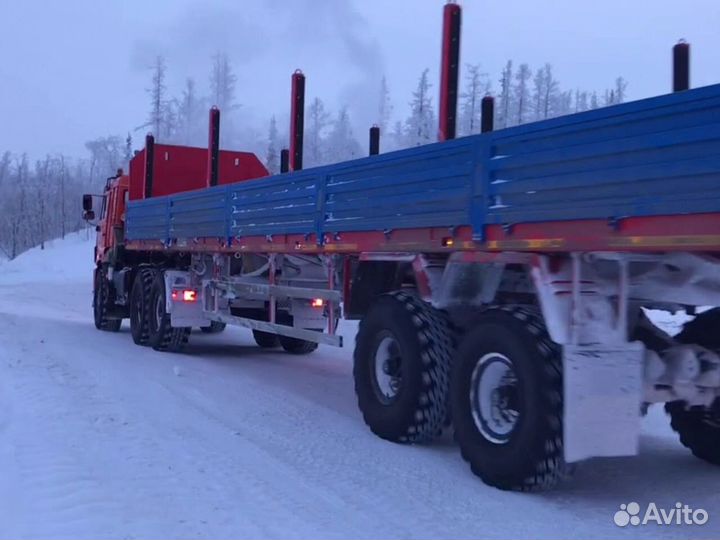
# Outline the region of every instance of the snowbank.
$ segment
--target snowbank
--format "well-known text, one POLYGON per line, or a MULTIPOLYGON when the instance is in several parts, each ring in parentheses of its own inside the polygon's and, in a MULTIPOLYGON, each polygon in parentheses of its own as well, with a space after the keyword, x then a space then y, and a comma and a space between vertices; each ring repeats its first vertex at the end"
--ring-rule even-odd
POLYGON ((70 281, 91 280, 93 264, 93 252, 95 241, 95 232, 90 229, 86 229, 66 235, 65 239, 58 239, 46 242, 43 250, 38 246, 23 253, 13 260, 0 262, 0 285, 8 285, 39 282, 48 283, 60 283, 70 281))

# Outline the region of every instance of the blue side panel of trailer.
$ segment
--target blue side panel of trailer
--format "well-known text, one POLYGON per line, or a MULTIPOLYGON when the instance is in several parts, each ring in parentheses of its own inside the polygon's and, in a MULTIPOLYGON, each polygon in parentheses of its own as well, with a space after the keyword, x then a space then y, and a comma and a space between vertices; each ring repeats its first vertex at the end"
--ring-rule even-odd
POLYGON ((163 197, 130 202, 127 214, 127 239, 168 240, 207 237, 233 238, 286 233, 308 234, 470 225, 479 239, 486 225, 586 219, 620 219, 625 217, 720 212, 720 84, 688 91, 634 102, 492 132, 292 173, 163 197))

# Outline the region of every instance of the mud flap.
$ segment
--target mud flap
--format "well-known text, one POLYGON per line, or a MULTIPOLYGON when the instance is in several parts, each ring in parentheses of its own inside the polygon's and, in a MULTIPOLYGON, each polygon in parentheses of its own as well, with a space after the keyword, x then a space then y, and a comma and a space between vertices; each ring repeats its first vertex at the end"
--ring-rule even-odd
POLYGON ((566 462, 571 463, 592 457, 636 455, 638 451, 640 424, 641 418, 643 345, 638 342, 615 347, 565 345, 563 349, 564 387, 564 452, 566 462))

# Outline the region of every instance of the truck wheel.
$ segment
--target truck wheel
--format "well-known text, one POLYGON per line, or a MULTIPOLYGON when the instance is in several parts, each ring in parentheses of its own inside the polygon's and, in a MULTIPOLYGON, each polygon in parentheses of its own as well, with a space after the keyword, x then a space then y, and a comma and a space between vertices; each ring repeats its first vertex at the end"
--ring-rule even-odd
POLYGON ((108 314, 113 302, 113 297, 108 280, 106 279, 104 270, 96 270, 93 295, 93 306, 94 322, 97 329, 112 332, 118 332, 122 323, 122 319, 116 318, 109 318, 108 314))
POLYGON ((313 342, 286 336, 278 336, 279 343, 285 351, 292 354, 301 355, 308 354, 314 351, 318 348, 318 343, 313 342))
POLYGON ((718 399, 713 410, 699 407, 686 408, 685 402, 672 402, 665 405, 666 412, 671 416, 671 428, 678 433, 681 443, 698 458, 715 465, 720 465, 720 399, 718 399))
POLYGON ((397 291, 377 297, 360 324, 354 354, 354 379, 359 408, 366 423, 373 433, 384 439, 395 442, 412 443, 428 441, 440 433, 447 417, 450 363, 453 351, 453 334, 445 314, 413 295, 403 291, 397 291))
POLYGON ((270 333, 257 330, 253 330, 252 332, 256 344, 262 348, 276 348, 279 344, 279 340, 277 335, 270 333))
POLYGON ((535 491, 550 488, 566 474, 566 466, 563 459, 563 433, 562 429, 563 399, 561 348, 550 339, 539 314, 529 308, 508 308, 488 309, 479 315, 461 341, 453 366, 450 397, 455 434, 463 458, 470 464, 472 471, 487 484, 505 490, 535 491))
POLYGON ((212 321, 210 326, 204 327, 200 327, 201 332, 208 334, 215 334, 223 332, 226 328, 226 323, 216 321, 212 321))
POLYGON ((154 350, 161 351, 178 352, 187 344, 191 329, 187 327, 175 328, 171 326, 171 318, 166 309, 165 279, 162 272, 157 272, 150 291, 150 301, 148 305, 148 318, 149 336, 148 343, 154 350))
POLYGON ((149 326, 148 317, 151 291, 157 272, 154 268, 143 267, 138 271, 134 280, 130 298, 130 325, 131 333, 134 343, 138 345, 147 345, 149 338, 149 326))
MULTIPOLYGON (((715 465, 720 465, 720 398, 717 398, 712 409, 697 407, 686 408, 686 402, 672 402, 665 405, 666 412, 671 416, 671 428, 678 433, 681 443, 693 453, 698 458, 715 465)), ((675 338, 678 342, 688 344, 696 344, 716 352, 720 351, 720 309, 715 308, 700 314, 694 319, 684 325, 683 329, 675 338)))

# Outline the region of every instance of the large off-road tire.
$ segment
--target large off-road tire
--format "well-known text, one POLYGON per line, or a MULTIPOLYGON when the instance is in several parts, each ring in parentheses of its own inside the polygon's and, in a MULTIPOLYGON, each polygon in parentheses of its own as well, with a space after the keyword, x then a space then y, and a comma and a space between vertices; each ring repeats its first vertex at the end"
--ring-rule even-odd
MULTIPOLYGON (((698 458, 716 465, 720 465, 720 399, 717 399, 713 407, 709 409, 698 407, 687 408, 685 402, 672 402, 665 405, 666 412, 671 416, 671 428, 678 433, 681 443, 691 451, 698 458)), ((696 344, 716 352, 720 352, 720 309, 715 308, 700 314, 694 319, 684 325, 683 329, 675 338, 678 342, 688 344, 696 344)))
POLYGON ((275 348, 279 346, 279 340, 277 335, 270 333, 257 330, 252 330, 253 337, 257 345, 262 348, 275 348))
POLYGON ((714 408, 710 409, 696 407, 686 408, 685 402, 677 402, 666 403, 665 408, 671 419, 671 428, 678 433, 681 443, 687 448, 698 458, 715 465, 720 465, 720 404, 716 403, 714 408))
POLYGON ((384 439, 395 442, 416 443, 429 441, 441 432, 447 416, 450 366, 454 346, 453 333, 446 315, 409 292, 397 291, 376 298, 359 325, 354 354, 354 378, 359 407, 365 422, 373 433, 384 439))
POLYGON ((286 352, 297 355, 305 355, 314 352, 318 347, 318 343, 291 337, 279 335, 278 339, 281 346, 286 352))
POLYGON ((176 328, 171 326, 171 319, 170 315, 166 310, 165 280, 162 272, 157 272, 150 291, 150 300, 148 308, 148 319, 149 335, 148 344, 155 350, 160 351, 179 352, 187 343, 189 338, 191 327, 185 327, 176 328))
POLYGON ((97 329, 104 331, 114 332, 118 332, 122 323, 122 319, 118 318, 109 317, 109 311, 112 309, 114 301, 114 295, 109 282, 106 278, 105 271, 99 268, 95 273, 93 296, 93 305, 94 323, 97 329))
POLYGON ((156 276, 158 273, 156 269, 148 267, 142 267, 138 271, 135 277, 131 291, 130 300, 130 325, 131 333, 134 343, 138 345, 147 345, 150 336, 148 323, 151 290, 156 276))
POLYGON ((505 490, 535 491, 550 488, 569 472, 563 460, 563 393, 561 348, 550 339, 540 315, 534 309, 519 307, 492 308, 480 313, 460 342, 452 370, 450 398, 455 435, 463 457, 470 464, 472 471, 487 484, 505 490))
POLYGON ((201 333, 211 334, 215 334, 223 332, 226 328, 226 323, 216 321, 212 321, 210 326, 204 327, 200 327, 201 333))

